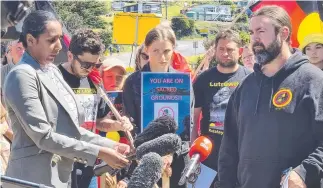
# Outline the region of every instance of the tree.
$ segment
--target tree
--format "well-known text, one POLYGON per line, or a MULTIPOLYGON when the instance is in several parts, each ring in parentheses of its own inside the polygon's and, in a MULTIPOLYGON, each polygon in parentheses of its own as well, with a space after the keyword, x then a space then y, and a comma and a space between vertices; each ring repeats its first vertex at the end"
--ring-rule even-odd
POLYGON ((243 45, 249 44, 250 42, 250 36, 247 32, 243 31, 242 30, 239 34, 243 45))
POLYGON ((104 29, 106 24, 104 20, 99 16, 108 14, 108 9, 107 2, 105 1, 55 1, 54 0, 53 5, 58 14, 65 24, 68 29, 70 29, 69 31, 73 33, 74 32, 76 28, 84 27, 93 28, 100 28, 104 29))
POLYGON ((99 31, 100 38, 102 39, 103 45, 104 43, 106 50, 108 47, 108 46, 112 44, 112 29, 113 31, 112 27, 113 27, 111 23, 109 23, 106 29, 103 29, 99 31))
POLYGON ((234 4, 232 0, 222 0, 224 1, 219 1, 220 5, 233 5, 234 4))
POLYGON ((172 23, 172 28, 174 31, 177 38, 181 38, 185 36, 189 36, 195 33, 195 22, 194 20, 190 20, 185 17, 181 16, 183 17, 173 17, 171 21, 172 23))
POLYGON ((106 1, 53 1, 53 5, 57 13, 69 32, 73 35, 77 29, 86 28, 94 29, 98 30, 101 39, 106 48, 112 43, 112 25, 105 22, 100 16, 105 15, 109 13, 107 3, 106 1))
POLYGON ((245 13, 240 16, 242 17, 238 17, 240 18, 236 21, 239 22, 244 23, 248 23, 248 15, 245 13))
POLYGON ((230 5, 231 11, 232 16, 236 14, 237 14, 237 8, 238 8, 236 4, 232 4, 230 5))

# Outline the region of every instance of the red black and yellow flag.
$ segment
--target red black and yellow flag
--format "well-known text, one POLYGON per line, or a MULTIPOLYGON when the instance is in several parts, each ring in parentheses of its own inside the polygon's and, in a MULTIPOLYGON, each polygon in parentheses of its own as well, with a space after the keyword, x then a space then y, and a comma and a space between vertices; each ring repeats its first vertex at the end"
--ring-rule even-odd
POLYGON ((253 12, 257 10, 263 6, 270 5, 276 5, 284 8, 289 15, 291 19, 292 25, 292 36, 291 38, 293 47, 298 47, 300 42, 302 42, 305 36, 309 34, 316 33, 323 33, 323 1, 318 0, 314 1, 310 1, 288 0, 283 1, 273 0, 272 1, 268 0, 260 0, 250 7, 253 12))

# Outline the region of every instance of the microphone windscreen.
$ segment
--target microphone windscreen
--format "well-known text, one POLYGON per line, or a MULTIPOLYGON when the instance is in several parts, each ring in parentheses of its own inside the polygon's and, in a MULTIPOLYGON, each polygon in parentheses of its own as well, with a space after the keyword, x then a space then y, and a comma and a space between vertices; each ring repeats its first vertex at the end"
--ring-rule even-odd
POLYGON ((153 139, 165 134, 170 133, 174 133, 177 131, 178 127, 175 121, 172 117, 168 116, 162 116, 150 122, 147 127, 143 130, 143 132, 137 135, 135 140, 134 143, 135 147, 137 147, 146 142, 153 139))
POLYGON ((200 160, 201 162, 205 160, 210 155, 212 151, 213 145, 212 141, 207 137, 205 136, 200 136, 194 141, 190 148, 189 155, 191 157, 196 153, 200 155, 200 160))
POLYGON ((165 134, 159 137, 144 143, 138 147, 136 151, 136 155, 137 159, 141 159, 141 157, 148 153, 153 152, 154 152, 160 155, 160 156, 164 156, 170 154, 172 154, 181 149, 181 139, 178 135, 171 133, 167 134, 165 134))
POLYGON ((156 153, 149 153, 145 155, 144 155, 140 161, 139 164, 133 173, 128 184, 128 188, 153 188, 154 186, 161 177, 162 176, 162 172, 163 162, 161 156, 156 153))

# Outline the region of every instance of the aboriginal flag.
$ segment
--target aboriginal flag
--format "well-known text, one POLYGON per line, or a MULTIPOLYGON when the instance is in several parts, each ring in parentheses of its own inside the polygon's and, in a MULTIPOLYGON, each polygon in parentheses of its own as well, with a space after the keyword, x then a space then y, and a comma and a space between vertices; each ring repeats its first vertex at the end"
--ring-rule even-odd
POLYGON ((279 1, 275 0, 269 1, 271 0, 260 0, 249 8, 254 12, 263 6, 270 5, 276 5, 281 7, 285 9, 289 15, 291 19, 292 25, 292 36, 291 38, 292 46, 297 48, 302 41, 306 35, 314 33, 323 33, 323 1, 318 0, 314 1, 310 1, 306 0, 307 1, 291 0, 279 1))

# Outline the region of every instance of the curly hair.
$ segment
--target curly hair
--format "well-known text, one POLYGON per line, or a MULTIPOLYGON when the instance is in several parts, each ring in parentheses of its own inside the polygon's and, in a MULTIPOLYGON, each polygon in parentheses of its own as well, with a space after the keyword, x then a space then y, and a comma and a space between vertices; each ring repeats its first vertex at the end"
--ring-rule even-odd
POLYGON ((93 31, 89 29, 84 29, 77 31, 72 37, 69 48, 69 50, 72 54, 77 55, 81 55, 84 53, 90 53, 94 55, 101 55, 104 51, 105 46, 104 45, 101 40, 99 35, 93 31))

